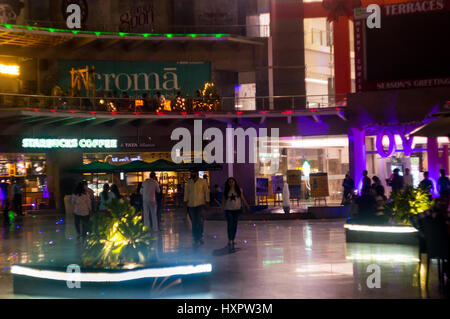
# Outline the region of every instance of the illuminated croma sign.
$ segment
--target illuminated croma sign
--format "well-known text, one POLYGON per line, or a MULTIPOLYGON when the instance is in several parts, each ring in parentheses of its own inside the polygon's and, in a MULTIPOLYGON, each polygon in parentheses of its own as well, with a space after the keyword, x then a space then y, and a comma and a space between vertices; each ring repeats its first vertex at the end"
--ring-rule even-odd
POLYGON ((99 149, 104 148, 106 149, 117 148, 117 139, 84 139, 68 138, 64 139, 40 138, 23 138, 22 141, 22 148, 41 148, 39 149, 47 148, 62 148, 66 149, 83 148, 88 148, 92 149, 99 148, 99 149))

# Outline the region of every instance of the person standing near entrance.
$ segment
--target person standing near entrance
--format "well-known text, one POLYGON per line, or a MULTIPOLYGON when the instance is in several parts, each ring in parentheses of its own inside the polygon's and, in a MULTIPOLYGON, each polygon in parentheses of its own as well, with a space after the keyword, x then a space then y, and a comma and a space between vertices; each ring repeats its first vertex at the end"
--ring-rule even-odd
POLYGON ((404 184, 404 182, 403 177, 399 175, 400 170, 397 168, 395 169, 394 169, 392 178, 391 179, 389 185, 390 186, 392 187, 392 193, 395 193, 399 191, 403 188, 404 184))
POLYGON ((14 180, 12 187, 13 205, 13 208, 14 212, 15 212, 21 216, 23 216, 24 215, 22 211, 22 187, 20 183, 16 180, 14 180))
POLYGON ((361 173, 363 174, 362 185, 362 194, 368 194, 370 192, 371 184, 371 180, 368 176, 368 172, 369 171, 365 170, 361 173))
POLYGON ((187 206, 189 215, 192 223, 192 233, 194 241, 194 244, 203 244, 203 229, 204 219, 203 212, 207 203, 209 203, 209 191, 207 183, 205 179, 200 179, 199 176, 198 171, 194 170, 190 170, 190 178, 185 186, 184 197, 184 201, 187 206))
POLYGON ((441 175, 438 180, 438 186, 440 194, 440 196, 446 199, 448 199, 450 191, 450 181, 448 177, 447 178, 446 173, 444 169, 441 169, 440 171, 440 175, 441 175))
POLYGON ((405 169, 405 173, 403 177, 404 183, 404 187, 414 186, 413 185, 413 178, 411 174, 410 175, 410 170, 411 169, 407 168, 405 169))
POLYGON ((150 178, 143 182, 142 186, 141 193, 143 197, 144 225, 150 227, 151 227, 152 231, 156 232, 158 227, 157 218, 157 204, 156 193, 160 193, 160 188, 158 183, 156 180, 156 174, 151 171, 150 178))
POLYGON ((419 187, 420 188, 428 192, 430 200, 431 200, 432 196, 431 194, 433 187, 432 181, 429 179, 429 175, 428 171, 426 171, 423 173, 424 179, 420 182, 419 187))

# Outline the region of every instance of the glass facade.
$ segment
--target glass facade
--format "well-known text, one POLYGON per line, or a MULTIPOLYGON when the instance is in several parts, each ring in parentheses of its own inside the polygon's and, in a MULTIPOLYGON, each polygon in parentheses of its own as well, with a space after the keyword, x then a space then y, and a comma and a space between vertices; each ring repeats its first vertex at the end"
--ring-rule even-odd
POLYGON ((348 138, 344 135, 342 136, 319 136, 279 138, 279 149, 271 150, 267 153, 260 153, 255 166, 255 178, 268 178, 269 184, 268 202, 273 204, 276 198, 272 192, 272 184, 271 180, 273 175, 279 175, 286 176, 288 170, 301 170, 301 191, 300 200, 304 205, 312 204, 314 199, 311 196, 310 173, 327 173, 328 180, 329 196, 326 197, 327 203, 340 203, 342 196, 342 181, 349 169, 348 138), (272 161, 268 161, 268 157, 272 157, 272 161), (277 164, 278 163, 277 167, 272 167, 277 164))

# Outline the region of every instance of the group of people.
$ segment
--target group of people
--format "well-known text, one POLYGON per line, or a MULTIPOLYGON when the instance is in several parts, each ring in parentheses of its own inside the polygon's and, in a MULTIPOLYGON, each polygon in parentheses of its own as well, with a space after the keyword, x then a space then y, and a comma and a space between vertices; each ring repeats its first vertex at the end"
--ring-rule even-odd
MULTIPOLYGON (((99 197, 100 201, 98 204, 94 196, 94 192, 88 187, 87 181, 83 181, 78 184, 72 197, 72 201, 73 213, 75 217, 75 227, 79 238, 84 238, 89 230, 89 216, 98 211, 107 211, 109 203, 115 198, 119 199, 122 197, 117 186, 105 184, 99 197)), ((195 247, 204 244, 203 236, 204 222, 204 212, 206 208, 210 203, 210 193, 207 180, 206 178, 200 178, 197 170, 191 170, 189 180, 185 183, 183 203, 187 209, 187 213, 192 225, 192 234, 195 247)), ((149 227, 154 234, 161 231, 162 202, 163 202, 162 190, 154 172, 151 172, 149 178, 142 183, 139 183, 136 190, 130 197, 130 202, 137 212, 141 212, 143 217, 143 224, 149 227)), ((236 243, 235 239, 237 231, 238 219, 244 208, 251 210, 236 179, 230 176, 225 183, 223 195, 220 201, 216 198, 227 221, 228 248, 230 252, 235 250, 236 243)), ((220 189, 216 184, 215 190, 220 189)))
MULTIPOLYGON (((367 169, 363 171, 361 195, 354 200, 355 183, 352 178, 347 174, 342 184, 344 189, 342 202, 343 206, 355 202, 358 206, 358 211, 361 216, 373 216, 382 215, 384 204, 388 201, 385 193, 385 189, 381 181, 377 176, 369 177, 367 169)), ((413 179, 409 168, 406 168, 404 176, 400 175, 400 170, 396 168, 390 178, 386 180, 387 185, 392 187, 392 195, 406 187, 413 187, 413 179)), ((450 190, 450 181, 446 174, 445 169, 440 169, 440 177, 437 182, 437 187, 441 198, 448 202, 450 190)), ((428 192, 431 200, 433 189, 433 182, 429 177, 429 172, 423 172, 424 179, 420 182, 418 187, 428 192)))

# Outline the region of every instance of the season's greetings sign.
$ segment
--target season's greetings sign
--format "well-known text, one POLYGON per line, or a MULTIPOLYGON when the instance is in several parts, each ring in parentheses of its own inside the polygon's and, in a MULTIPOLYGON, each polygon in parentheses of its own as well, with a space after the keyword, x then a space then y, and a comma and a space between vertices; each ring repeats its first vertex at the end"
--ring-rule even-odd
POLYGON ((174 97, 179 90, 184 96, 188 95, 193 96, 197 90, 202 88, 205 82, 209 82, 211 77, 210 62, 142 62, 120 61, 103 61, 87 60, 83 61, 67 60, 58 60, 58 81, 60 86, 64 89, 69 89, 71 86, 71 79, 70 70, 73 68, 95 67, 95 88, 98 93, 102 91, 106 94, 116 92, 119 97, 122 92, 127 92, 130 97, 141 97, 144 92, 152 96, 158 91, 167 97, 174 97))

